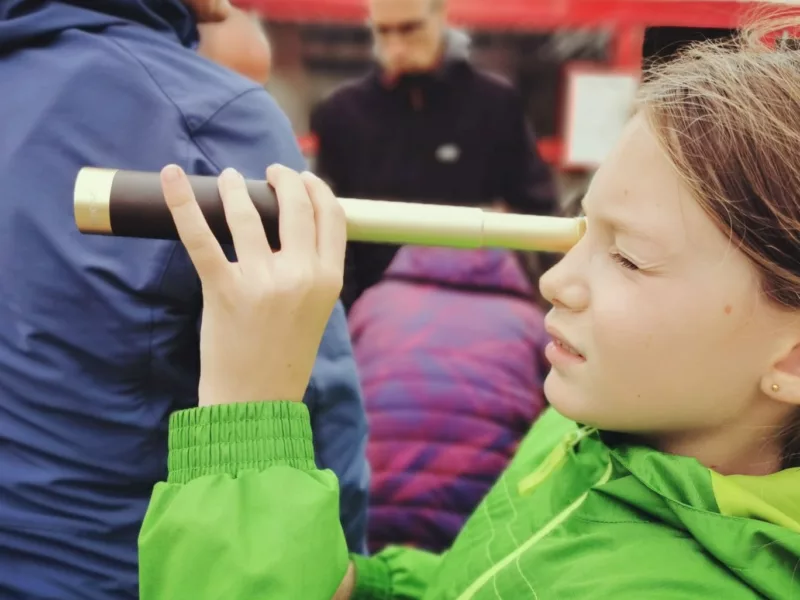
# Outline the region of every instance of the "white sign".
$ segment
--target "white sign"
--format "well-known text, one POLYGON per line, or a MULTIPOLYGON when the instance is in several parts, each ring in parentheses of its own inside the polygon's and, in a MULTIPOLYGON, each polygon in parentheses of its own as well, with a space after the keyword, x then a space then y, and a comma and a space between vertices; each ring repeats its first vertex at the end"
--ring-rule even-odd
POLYGON ((568 75, 567 123, 565 137, 564 165, 570 167, 595 168, 600 165, 613 147, 630 117, 636 92, 639 84, 639 77, 632 73, 609 71, 572 69, 568 75))

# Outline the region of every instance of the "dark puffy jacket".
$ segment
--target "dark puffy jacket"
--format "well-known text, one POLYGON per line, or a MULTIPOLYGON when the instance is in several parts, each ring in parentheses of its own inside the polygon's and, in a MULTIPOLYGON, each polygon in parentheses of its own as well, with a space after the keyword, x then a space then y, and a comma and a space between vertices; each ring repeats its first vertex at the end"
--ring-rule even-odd
POLYGON ((349 321, 366 400, 371 432, 367 453, 373 470, 370 500, 369 541, 372 552, 388 544, 410 544, 437 552, 448 548, 463 524, 514 454, 517 446, 545 405, 542 390, 544 367, 542 351, 547 339, 541 310, 533 303, 531 286, 512 253, 498 250, 464 250, 406 247, 400 250, 382 281, 366 292, 351 310, 349 321))

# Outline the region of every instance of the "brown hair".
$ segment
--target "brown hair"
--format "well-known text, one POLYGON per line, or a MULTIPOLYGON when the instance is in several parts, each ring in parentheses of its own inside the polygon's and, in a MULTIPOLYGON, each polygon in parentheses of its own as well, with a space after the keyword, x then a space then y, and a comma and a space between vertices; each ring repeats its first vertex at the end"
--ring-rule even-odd
MULTIPOLYGON (((706 43, 691 46, 675 59, 654 68, 645 79, 640 91, 639 105, 681 177, 685 180, 699 203, 721 229, 750 259, 760 273, 764 294, 776 304, 800 310, 800 52, 783 44, 769 43, 770 34, 797 26, 800 22, 796 8, 786 20, 787 12, 760 19, 758 25, 731 41, 706 43)), ((800 417, 799 413, 782 435, 784 449, 783 468, 800 466, 800 417)))

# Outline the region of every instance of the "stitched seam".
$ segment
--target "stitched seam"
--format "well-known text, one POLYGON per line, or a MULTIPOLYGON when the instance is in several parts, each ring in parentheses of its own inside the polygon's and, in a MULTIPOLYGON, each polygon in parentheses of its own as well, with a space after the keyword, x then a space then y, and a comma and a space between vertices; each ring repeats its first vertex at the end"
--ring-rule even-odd
POLYGON ((159 90, 162 94, 173 106, 179 114, 186 128, 187 132, 191 133, 191 129, 187 121, 186 116, 178 105, 160 84, 147 67, 126 45, 117 40, 112 37, 108 37, 109 41, 113 43, 117 46, 135 61, 147 75, 152 82, 159 90))
MULTIPOLYGON (((243 462, 237 461, 214 463, 212 467, 214 470, 219 469, 229 470, 228 467, 236 467, 235 471, 240 472, 249 468, 260 471, 265 466, 275 465, 282 466, 296 466, 292 463, 303 463, 310 462, 310 459, 300 458, 288 458, 284 459, 274 459, 259 461, 251 461, 243 462)), ((210 471, 209 467, 197 468, 185 468, 172 472, 177 473, 194 472, 199 470, 210 471)), ((309 470, 316 470, 315 467, 309 470)))
POLYGON ((242 444, 252 445, 255 442, 271 442, 279 440, 280 441, 304 442, 311 441, 305 437, 283 437, 277 438, 257 437, 255 438, 231 441, 229 442, 225 441, 208 443, 201 443, 189 445, 183 445, 179 447, 173 448, 173 452, 177 452, 186 451, 198 448, 204 448, 235 445, 242 444))
POLYGON ((251 88, 244 90, 227 101, 216 110, 199 125, 194 130, 189 124, 186 116, 179 106, 160 84, 144 63, 121 42, 112 38, 108 39, 117 46, 133 59, 139 65, 149 78, 162 94, 173 106, 179 114, 184 125, 189 138, 193 144, 203 156, 218 172, 222 168, 211 158, 197 141, 194 136, 223 110, 248 93, 262 91, 257 88, 251 88))
POLYGON ((196 423, 185 425, 173 425, 172 430, 181 431, 187 429, 194 429, 198 427, 210 427, 216 424, 223 423, 249 424, 260 423, 275 423, 276 420, 293 422, 306 420, 305 416, 301 417, 295 416, 289 416, 278 419, 274 417, 266 418, 241 418, 235 417, 231 418, 219 417, 215 417, 214 423, 196 423))
POLYGON ((213 160, 196 138, 204 127, 210 123, 210 121, 233 103, 249 93, 263 91, 259 89, 248 89, 238 94, 226 102, 220 107, 200 125, 193 130, 187 127, 188 134, 194 145, 203 156, 217 171, 221 171, 222 167, 213 160))
POLYGON ((260 89, 249 88, 237 94, 224 103, 209 116, 193 130, 190 127, 190 133, 194 134, 198 132, 215 118, 220 113, 242 97, 250 93, 263 91, 260 89))
POLYGON ((648 525, 652 525, 652 523, 642 521, 633 519, 631 520, 606 520, 576 515, 574 519, 588 523, 603 524, 608 524, 612 525, 619 524, 648 525))

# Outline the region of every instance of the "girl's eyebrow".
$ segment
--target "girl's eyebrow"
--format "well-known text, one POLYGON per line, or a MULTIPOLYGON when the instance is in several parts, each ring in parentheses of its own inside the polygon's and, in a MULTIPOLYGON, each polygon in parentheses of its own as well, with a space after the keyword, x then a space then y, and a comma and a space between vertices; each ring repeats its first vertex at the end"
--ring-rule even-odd
MULTIPOLYGON (((661 239, 652 231, 648 231, 640 224, 631 219, 629 215, 621 214, 609 214, 606 212, 598 214, 594 211, 587 219, 587 224, 589 227, 593 223, 602 223, 616 233, 634 238, 638 238, 662 250, 668 250, 668 246, 665 240, 661 239)), ((587 215, 586 204, 582 201, 580 206, 582 215, 587 215)), ((623 213, 623 211, 615 211, 619 213, 623 213)))

